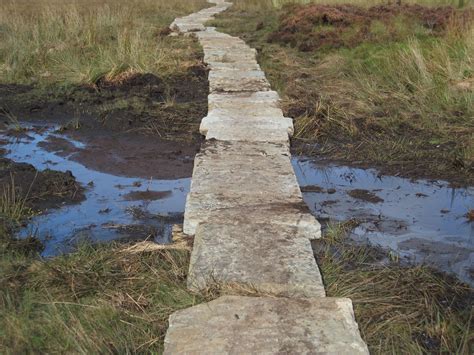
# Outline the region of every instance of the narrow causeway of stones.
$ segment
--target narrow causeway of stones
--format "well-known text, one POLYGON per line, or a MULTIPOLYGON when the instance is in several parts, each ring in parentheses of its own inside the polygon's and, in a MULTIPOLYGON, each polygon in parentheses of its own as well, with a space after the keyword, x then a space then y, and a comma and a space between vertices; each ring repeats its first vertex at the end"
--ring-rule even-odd
POLYGON ((262 297, 224 296, 210 302, 176 312, 170 318, 168 331, 165 340, 165 354, 317 353, 350 354, 368 354, 367 346, 361 339, 350 299, 326 297, 322 278, 312 252, 311 240, 321 236, 320 225, 310 213, 303 200, 291 163, 289 138, 293 132, 292 118, 285 118, 279 106, 279 96, 271 87, 256 59, 256 51, 240 39, 217 31, 204 25, 216 14, 226 10, 233 4, 222 0, 210 0, 214 6, 175 20, 171 26, 173 31, 197 37, 204 50, 204 59, 210 70, 209 75, 210 94, 208 99, 209 113, 201 122, 200 130, 206 140, 195 160, 192 182, 185 209, 184 232, 195 237, 188 278, 188 288, 198 291, 214 286, 242 286, 261 293, 262 297))

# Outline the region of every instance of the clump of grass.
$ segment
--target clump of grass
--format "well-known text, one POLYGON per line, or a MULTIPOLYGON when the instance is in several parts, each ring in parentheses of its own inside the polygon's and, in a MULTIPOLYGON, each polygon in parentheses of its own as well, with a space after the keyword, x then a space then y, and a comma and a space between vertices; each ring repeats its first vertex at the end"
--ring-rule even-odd
POLYGON ((17 224, 21 223, 25 219, 30 217, 34 214, 31 208, 27 204, 28 196, 29 192, 25 194, 19 193, 16 188, 13 175, 11 178, 11 183, 3 185, 3 190, 0 196, 0 215, 3 221, 7 220, 17 224))
POLYGON ((352 299, 356 316, 363 338, 367 343, 371 352, 375 354, 398 353, 448 353, 467 354, 472 351, 473 331, 473 312, 472 305, 474 294, 470 287, 424 266, 403 266, 399 262, 390 260, 387 253, 374 248, 356 245, 347 240, 347 231, 353 228, 353 222, 331 225, 321 241, 315 242, 316 257, 324 279, 328 297, 348 297, 352 299))
POLYGON ((15 234, 18 228, 30 218, 35 215, 35 211, 28 205, 29 191, 25 193, 21 193, 15 183, 13 175, 11 175, 11 183, 3 184, 0 199, 0 256, 4 254, 5 252, 26 255, 36 254, 36 252, 41 251, 43 247, 40 241, 34 236, 30 236, 20 239, 16 238, 15 234))
POLYGON ((24 130, 19 121, 17 116, 9 110, 6 108, 0 107, 0 117, 4 117, 7 121, 10 129, 13 129, 13 131, 20 132, 24 130))

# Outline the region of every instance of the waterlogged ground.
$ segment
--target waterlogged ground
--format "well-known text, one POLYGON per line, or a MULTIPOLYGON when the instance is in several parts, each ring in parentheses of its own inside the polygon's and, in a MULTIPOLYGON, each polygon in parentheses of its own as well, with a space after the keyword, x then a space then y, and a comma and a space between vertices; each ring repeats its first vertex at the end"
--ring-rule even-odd
MULTIPOLYGON (((84 197, 80 202, 63 204, 60 208, 46 208, 19 232, 20 236, 37 235, 44 244, 43 255, 48 256, 70 251, 80 242, 104 242, 116 239, 149 239, 164 244, 170 241, 172 224, 181 222, 186 196, 189 190, 190 178, 182 178, 183 169, 178 169, 174 179, 169 166, 163 166, 164 175, 160 175, 161 160, 155 163, 151 154, 140 155, 139 151, 106 148, 113 156, 107 166, 94 161, 94 154, 101 155, 97 148, 100 143, 85 139, 77 140, 59 131, 56 125, 31 126, 19 131, 4 131, 0 137, 6 158, 31 164, 39 171, 50 169, 64 172, 70 171, 77 181, 85 188, 84 197), (148 177, 144 172, 148 164, 152 176, 148 177), (127 164, 127 160, 133 159, 133 164, 127 164)), ((391 176, 383 176, 375 170, 333 165, 303 158, 294 158, 293 163, 305 200, 316 217, 322 221, 344 221, 352 219, 357 221, 357 225, 351 232, 351 236, 355 241, 374 244, 392 250, 392 255, 409 261, 427 263, 441 270, 456 274, 463 281, 474 284, 474 224, 465 216, 474 206, 474 188, 451 188, 447 182, 421 180, 417 181, 391 176)), ((171 161, 167 164, 179 165, 181 160, 171 161)))
MULTIPOLYGON (((170 242, 172 224, 181 221, 186 195, 189 189, 190 179, 186 178, 159 180, 153 178, 133 177, 141 175, 139 170, 129 169, 129 176, 119 176, 94 170, 73 158, 87 151, 88 147, 81 142, 70 138, 58 132, 56 126, 35 126, 16 134, 2 134, 3 147, 6 151, 5 157, 18 162, 25 162, 31 164, 38 170, 51 169, 61 171, 71 171, 76 180, 85 187, 85 198, 81 203, 65 205, 58 209, 49 209, 32 219, 28 226, 20 230, 20 236, 37 235, 45 246, 43 254, 49 256, 72 250, 79 242, 102 242, 114 239, 148 239, 163 243, 170 242)), ((148 159, 148 164, 154 164, 153 159, 135 156, 135 160, 148 159)), ((155 165, 152 170, 158 170, 155 165)))
POLYGON ((361 169, 334 165, 301 158, 294 158, 293 165, 306 202, 316 217, 322 221, 327 220, 343 221, 354 219, 358 221, 358 226, 352 230, 351 236, 355 241, 365 242, 391 249, 394 257, 400 257, 410 261, 427 263, 441 270, 456 274, 462 280, 474 286, 474 223, 470 222, 466 215, 474 206, 474 188, 451 188, 447 182, 421 180, 415 181, 393 176, 382 176, 374 169, 361 169))

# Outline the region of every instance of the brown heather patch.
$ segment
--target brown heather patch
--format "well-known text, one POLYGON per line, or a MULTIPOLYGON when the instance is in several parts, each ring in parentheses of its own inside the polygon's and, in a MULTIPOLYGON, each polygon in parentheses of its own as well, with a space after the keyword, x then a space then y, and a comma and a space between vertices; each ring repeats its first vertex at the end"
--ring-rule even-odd
POLYGON ((379 5, 367 8, 351 5, 327 5, 314 4, 310 5, 290 5, 285 7, 280 19, 279 28, 268 36, 268 42, 273 43, 288 44, 302 51, 312 51, 322 48, 336 48, 345 47, 352 48, 364 42, 376 42, 401 39, 403 35, 397 26, 397 18, 402 18, 409 21, 404 22, 403 26, 420 26, 431 31, 435 35, 443 35, 449 29, 453 28, 461 32, 471 24, 474 17, 474 10, 470 9, 460 11, 450 6, 436 7, 429 7, 418 5, 379 5), (373 26, 378 24, 383 36, 373 26))

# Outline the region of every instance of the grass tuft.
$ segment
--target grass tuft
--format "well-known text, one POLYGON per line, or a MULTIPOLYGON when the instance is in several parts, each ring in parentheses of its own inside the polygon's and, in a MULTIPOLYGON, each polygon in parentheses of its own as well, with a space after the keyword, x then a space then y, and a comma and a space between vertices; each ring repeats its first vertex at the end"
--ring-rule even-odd
POLYGON ((31 208, 27 206, 28 197, 29 193, 23 194, 19 193, 16 188, 13 175, 11 175, 11 183, 3 185, 3 191, 0 197, 0 215, 3 221, 10 221, 16 224, 21 223, 25 218, 29 218, 34 214, 31 208))

